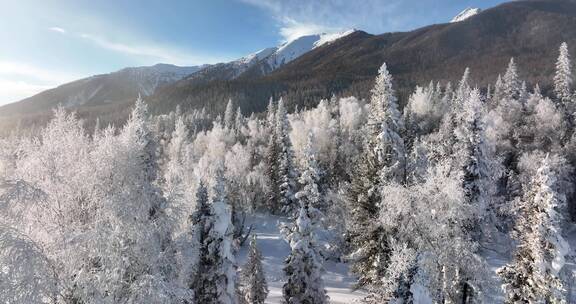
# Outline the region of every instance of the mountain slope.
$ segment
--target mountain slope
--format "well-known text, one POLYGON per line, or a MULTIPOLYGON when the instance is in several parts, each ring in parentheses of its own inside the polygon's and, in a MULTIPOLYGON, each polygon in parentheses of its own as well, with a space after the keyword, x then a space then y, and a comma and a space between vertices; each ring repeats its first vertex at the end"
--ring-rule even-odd
POLYGON ((548 80, 540 85, 545 89, 549 87, 557 55, 557 49, 561 42, 567 41, 574 55, 576 48, 576 3, 572 1, 516 1, 500 5, 460 22, 434 25, 408 32, 373 35, 358 31, 327 45, 319 47, 265 76, 247 72, 234 81, 218 81, 200 85, 189 83, 184 80, 160 90, 149 100, 156 111, 161 112, 180 104, 184 107, 206 107, 208 111, 222 112, 227 98, 234 98, 246 112, 263 110, 270 96, 283 96, 289 106, 313 106, 322 98, 328 98, 333 94, 351 94, 366 98, 379 66, 385 61, 396 80, 397 89, 404 100, 416 84, 425 85, 432 79, 444 82, 458 81, 466 66, 471 68, 473 81, 483 86, 494 83, 498 74, 503 72, 511 57, 515 57, 519 65, 520 75, 532 85, 538 80, 548 80))
POLYGON ((345 36, 352 34, 354 30, 335 34, 320 34, 303 36, 291 41, 286 42, 276 47, 267 48, 234 61, 226 63, 222 63, 206 67, 198 72, 191 75, 185 79, 186 84, 179 84, 179 86, 185 85, 189 86, 200 85, 215 81, 221 81, 232 80, 247 75, 251 75, 251 77, 267 75, 284 65, 296 59, 306 53, 316 48, 330 43, 345 36))
POLYGON ((0 116, 43 114, 60 104, 68 108, 76 109, 89 107, 114 108, 134 100, 139 95, 148 96, 152 94, 159 88, 173 83, 186 77, 188 85, 200 85, 218 81, 234 80, 248 72, 261 76, 265 75, 290 62, 317 47, 328 44, 354 32, 348 31, 343 33, 310 35, 301 37, 272 48, 267 48, 234 61, 219 64, 187 67, 181 67, 165 64, 159 64, 148 67, 134 67, 107 74, 93 76, 66 84, 50 90, 45 91, 16 103, 0 107, 0 116))
MULTIPOLYGON (((511 57, 515 57, 519 66, 520 76, 532 85, 538 80, 545 91, 549 88, 560 43, 564 41, 568 42, 572 54, 576 53, 576 2, 564 0, 534 0, 530 1, 515 1, 485 10, 474 16, 459 22, 433 25, 408 32, 373 35, 360 31, 355 31, 324 45, 313 46, 311 50, 273 70, 269 60, 279 49, 269 49, 245 59, 249 63, 240 74, 236 71, 223 78, 220 73, 226 73, 226 64, 220 65, 221 71, 211 72, 212 66, 174 83, 159 87, 147 100, 152 110, 157 113, 173 110, 177 104, 184 109, 205 107, 208 112, 221 113, 228 99, 233 98, 246 113, 263 111, 269 98, 283 96, 290 107, 302 107, 313 106, 322 98, 329 98, 332 94, 353 95, 366 98, 379 66, 385 61, 394 77, 401 100, 405 100, 415 85, 426 85, 432 79, 444 82, 457 82, 466 66, 471 68, 473 81, 483 86, 494 83, 498 74, 503 72, 511 57), (204 77, 196 77, 205 72, 204 77)), ((130 105, 133 98, 114 105, 82 106, 78 108, 82 115, 97 116, 108 122, 116 122, 124 116, 122 109, 130 105)), ((5 115, 5 108, 0 108, 0 116, 5 115)))
POLYGON ((167 64, 159 64, 152 66, 126 68, 119 71, 85 78, 45 91, 16 103, 10 104, 0 107, 0 111, 3 116, 48 111, 60 104, 68 108, 75 108, 83 106, 92 106, 103 105, 120 100, 132 99, 140 94, 145 97, 152 94, 160 87, 175 82, 201 69, 202 66, 181 67, 167 64))

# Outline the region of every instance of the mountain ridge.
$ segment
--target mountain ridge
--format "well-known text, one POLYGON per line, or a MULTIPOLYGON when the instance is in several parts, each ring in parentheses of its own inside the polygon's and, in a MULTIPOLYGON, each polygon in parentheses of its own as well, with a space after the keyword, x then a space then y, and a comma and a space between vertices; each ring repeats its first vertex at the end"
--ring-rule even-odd
MULTIPOLYGON (((502 72, 512 56, 516 58, 521 76, 534 86, 535 79, 551 79, 557 55, 557 49, 562 41, 568 42, 572 54, 576 49, 576 2, 563 0, 526 0, 505 3, 483 11, 473 17, 461 22, 430 25, 411 31, 374 35, 359 31, 354 31, 330 43, 318 46, 272 71, 267 71, 266 59, 273 51, 268 49, 261 57, 253 56, 245 60, 257 59, 241 73, 228 77, 221 77, 222 70, 214 72, 214 77, 199 79, 189 76, 170 84, 160 87, 146 99, 153 113, 165 113, 180 105, 183 110, 205 108, 208 112, 221 113, 230 97, 247 113, 263 111, 270 97, 278 98, 283 96, 289 108, 314 106, 321 98, 329 98, 332 94, 349 95, 365 98, 380 65, 386 61, 393 76, 401 101, 405 100, 415 85, 427 85, 430 79, 437 79, 443 83, 458 81, 466 67, 470 67, 474 81, 484 87, 495 82, 498 74, 502 72)), ((109 105, 80 106, 76 108, 83 117, 100 117, 104 122, 119 123, 127 116, 125 109, 133 103, 134 97, 109 105)), ((194 74, 208 71, 223 64, 211 66, 194 74)), ((549 89, 549 83, 540 83, 544 90, 549 89)), ((0 116, 6 116, 5 108, 0 108, 0 116)), ((26 113, 28 121, 33 119, 31 113, 26 113)))

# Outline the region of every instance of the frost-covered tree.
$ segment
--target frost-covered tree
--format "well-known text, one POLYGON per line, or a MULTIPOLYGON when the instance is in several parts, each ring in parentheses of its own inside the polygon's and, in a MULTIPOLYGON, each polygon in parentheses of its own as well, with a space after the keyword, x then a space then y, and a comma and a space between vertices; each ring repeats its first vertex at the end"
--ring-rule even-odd
POLYGON ((184 181, 185 177, 184 169, 185 163, 186 153, 185 149, 188 141, 188 130, 182 118, 183 117, 177 117, 175 128, 172 134, 170 142, 167 149, 168 158, 168 162, 166 166, 164 179, 166 188, 166 197, 170 200, 179 200, 183 198, 185 189, 184 181))
POLYGON ((196 303, 213 303, 223 304, 236 303, 235 282, 235 274, 234 257, 232 251, 232 227, 230 211, 226 201, 226 195, 224 187, 224 179, 223 174, 220 170, 217 175, 211 198, 210 203, 206 204, 199 202, 198 212, 193 215, 193 221, 199 230, 198 243, 199 257, 197 266, 190 286, 194 291, 196 303))
POLYGON ((517 68, 514 58, 511 58, 506 71, 502 80, 503 82, 503 93, 505 98, 517 100, 520 99, 522 92, 522 84, 520 80, 519 80, 517 68))
POLYGON ((262 264, 262 255, 257 246, 256 237, 255 234, 251 239, 247 261, 242 268, 240 274, 240 280, 242 294, 246 303, 253 304, 262 304, 264 303, 269 291, 268 289, 262 264))
POLYGON ((461 108, 464 102, 468 97, 471 91, 470 80, 470 69, 467 67, 465 70, 463 75, 459 83, 455 93, 453 96, 454 100, 453 101, 453 106, 457 108, 457 109, 461 108))
POLYGON ((295 179, 297 175, 294 164, 294 154, 291 141, 289 137, 289 123, 286 110, 282 99, 280 99, 278 103, 276 115, 276 126, 275 131, 276 143, 278 147, 278 158, 277 167, 278 181, 279 183, 278 188, 280 192, 279 201, 279 206, 281 206, 283 214, 292 215, 295 211, 295 202, 294 198, 295 190, 295 179))
POLYGON ((385 62, 380 69, 372 92, 368 124, 368 144, 367 149, 372 149, 377 159, 379 174, 386 181, 392 181, 403 182, 405 178, 406 154, 404 141, 401 136, 404 132, 404 125, 398 107, 396 96, 392 84, 393 80, 387 69, 385 62))
POLYGON ((58 295, 59 293, 58 274, 52 262, 40 246, 28 237, 14 229, 4 226, 0 226, 0 266, 2 270, 0 273, 0 296, 5 303, 56 303, 59 299, 58 295))
POLYGON ((560 227, 562 219, 560 211, 565 203, 565 198, 555 190, 556 177, 549 164, 548 157, 546 157, 523 198, 517 201, 517 209, 519 213, 516 220, 515 237, 520 243, 514 255, 512 263, 498 270, 498 272, 505 283, 506 297, 506 303, 535 303, 539 302, 556 303, 561 303, 565 300, 562 291, 562 283, 558 276, 565 263, 565 256, 569 250, 569 245, 563 238, 560 227))
POLYGON ((458 165, 463 172, 463 188, 468 203, 475 205, 478 210, 486 210, 493 201, 497 191, 496 185, 502 170, 500 166, 498 158, 494 154, 493 150, 485 138, 485 133, 483 104, 480 93, 478 89, 474 89, 464 103, 463 108, 463 116, 460 124, 455 131, 457 139, 456 148, 458 152, 454 156, 458 165))
POLYGON ((239 134, 241 134, 245 121, 245 119, 244 115, 243 115, 240 107, 237 107, 237 108, 234 121, 234 127, 235 131, 239 134))
POLYGON ((224 127, 230 130, 234 128, 235 117, 234 117, 236 109, 234 108, 234 104, 232 100, 230 99, 227 104, 224 114, 223 123, 224 127))
POLYGON ((300 304, 311 303, 320 304, 329 302, 325 291, 322 276, 323 271, 322 258, 318 253, 314 231, 314 221, 315 215, 318 211, 307 203, 303 201, 299 210, 299 214, 295 219, 293 224, 285 228, 286 237, 291 247, 291 251, 285 262, 284 272, 287 278, 287 280, 283 287, 283 296, 286 303, 300 304))
POLYGON ((323 199, 318 186, 320 179, 320 171, 316 159, 316 153, 312 145, 314 140, 312 133, 309 133, 307 145, 305 151, 305 168, 299 179, 300 187, 300 191, 296 193, 295 198, 300 201, 304 201, 315 209, 326 211, 327 206, 324 205, 323 199))
POLYGON ((571 102, 572 94, 571 88, 573 81, 572 70, 572 66, 567 43, 563 42, 559 49, 559 55, 556 64, 556 70, 554 78, 554 92, 558 100, 566 107, 571 102))
POLYGON ((403 125, 397 106, 395 94, 392 85, 392 78, 384 63, 380 70, 373 89, 367 126, 365 130, 365 138, 364 149, 357 163, 357 168, 350 184, 347 195, 348 207, 351 218, 347 224, 348 236, 353 252, 351 256, 352 260, 352 271, 359 276, 358 286, 364 286, 378 283, 385 268, 385 261, 388 255, 388 247, 386 234, 374 219, 379 210, 381 198, 380 188, 383 182, 405 182, 406 157, 404 143, 401 137, 403 125))
POLYGON ((489 273, 484 262, 476 252, 477 245, 468 234, 464 225, 474 218, 474 207, 466 203, 464 193, 461 186, 462 177, 460 172, 453 172, 447 160, 429 169, 424 180, 410 185, 388 184, 384 186, 379 221, 385 231, 395 231, 388 236, 389 250, 388 259, 380 262, 386 264, 385 270, 380 277, 380 284, 369 288, 375 296, 373 303, 388 299, 408 300, 410 296, 418 291, 427 295, 431 302, 458 303, 470 303, 472 298, 480 299, 478 293, 489 288, 489 273))
POLYGON ((271 133, 275 129, 276 123, 276 105, 274 102, 273 98, 271 97, 268 104, 266 112, 266 124, 271 133))
POLYGON ((279 156, 280 152, 277 143, 275 131, 273 132, 270 137, 265 153, 265 182, 266 200, 265 205, 270 212, 278 213, 282 210, 280 186, 281 182, 278 169, 279 169, 279 156))

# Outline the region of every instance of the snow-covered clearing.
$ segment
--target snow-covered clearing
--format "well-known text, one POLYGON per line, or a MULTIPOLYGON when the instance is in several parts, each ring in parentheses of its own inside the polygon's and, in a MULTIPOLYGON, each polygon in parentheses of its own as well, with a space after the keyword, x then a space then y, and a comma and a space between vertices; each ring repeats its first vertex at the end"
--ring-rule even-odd
MULTIPOLYGON (((287 220, 286 218, 265 215, 256 215, 247 219, 247 225, 253 225, 253 233, 257 235, 257 244, 263 255, 263 264, 270 292, 267 299, 266 303, 282 303, 282 286, 284 283, 283 262, 290 252, 290 248, 287 242, 283 238, 279 229, 279 224, 287 220)), ((347 304, 363 297, 365 293, 358 291, 353 292, 350 288, 354 283, 355 279, 352 275, 348 273, 348 265, 343 263, 338 263, 327 261, 324 265, 326 271, 323 277, 326 289, 330 298, 330 303, 339 304, 347 304)), ((239 252, 237 257, 237 261, 240 267, 244 264, 249 246, 247 241, 239 252)))

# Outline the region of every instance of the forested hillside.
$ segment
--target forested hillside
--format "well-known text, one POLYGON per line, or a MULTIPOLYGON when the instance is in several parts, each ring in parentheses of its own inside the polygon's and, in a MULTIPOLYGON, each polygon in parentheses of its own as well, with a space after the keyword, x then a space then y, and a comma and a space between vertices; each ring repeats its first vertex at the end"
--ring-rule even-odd
POLYGON ((286 303, 315 303, 342 302, 343 296, 326 279, 326 269, 349 265, 353 282, 348 286, 363 303, 564 303, 573 301, 574 241, 576 140, 575 127, 576 98, 573 89, 573 68, 567 43, 551 49, 557 55, 553 79, 531 79, 532 87, 521 77, 524 67, 512 59, 489 90, 479 90, 483 83, 474 82, 474 69, 459 66, 464 75, 456 83, 431 81, 428 86, 414 88, 402 110, 388 65, 381 65, 369 93, 369 104, 355 97, 321 99, 316 106, 289 111, 284 99, 270 99, 264 116, 246 116, 234 99, 230 100, 222 113, 176 108, 167 114, 151 115, 146 100, 137 99, 125 124, 87 127, 81 118, 61 107, 54 110, 51 121, 34 135, 16 134, 0 138, 0 298, 7 303, 265 303, 271 289, 286 303), (277 256, 271 256, 269 231, 281 230, 286 257, 279 267, 277 256), (272 283, 264 270, 282 268, 272 283), (538 83, 552 83, 551 89, 543 92, 538 83), (279 227, 265 227, 277 217, 279 227))
MULTIPOLYGON (((485 94, 489 85, 493 85, 512 56, 521 67, 520 75, 530 88, 538 84, 544 93, 551 94, 556 52, 551 46, 567 41, 573 53, 576 48, 576 2, 567 0, 525 0, 505 3, 483 11, 460 22, 432 25, 405 32, 370 34, 360 30, 349 33, 332 42, 308 49, 275 69, 269 68, 270 54, 268 49, 228 63, 209 66, 177 81, 172 81, 156 88, 146 99, 152 114, 167 114, 179 104, 183 112, 203 109, 213 117, 224 111, 228 100, 232 99, 247 116, 253 113, 263 113, 270 97, 278 100, 281 96, 289 110, 315 107, 321 99, 353 96, 366 100, 382 62, 387 62, 389 70, 395 77, 395 86, 401 108, 406 104, 416 85, 427 86, 430 81, 439 82, 444 86, 449 82, 456 83, 462 74, 461 67, 470 67, 473 72, 471 80, 485 94)), ((107 102, 86 103, 70 103, 99 87, 99 81, 86 88, 77 81, 19 102, 0 107, 0 131, 6 133, 16 128, 25 129, 43 127, 50 117, 50 109, 59 103, 74 111, 92 127, 98 117, 103 124, 123 125, 128 117, 140 88, 125 86, 117 77, 105 83, 108 87, 97 92, 96 98, 107 102)), ((312 36, 300 37, 305 41, 312 36)))

